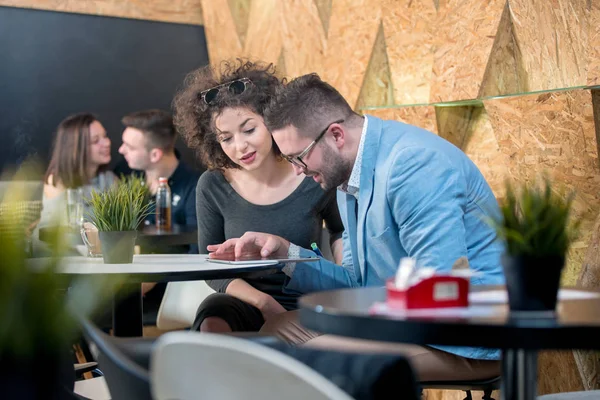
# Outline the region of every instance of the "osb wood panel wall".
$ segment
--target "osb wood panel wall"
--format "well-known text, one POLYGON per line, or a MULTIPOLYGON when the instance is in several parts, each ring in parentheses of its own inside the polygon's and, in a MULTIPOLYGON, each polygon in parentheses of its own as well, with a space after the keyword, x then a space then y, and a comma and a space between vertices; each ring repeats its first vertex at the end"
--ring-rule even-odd
POLYGON ((502 197, 502 185, 505 178, 521 181, 531 179, 546 169, 556 181, 579 191, 576 212, 586 220, 581 239, 575 244, 564 279, 565 284, 575 284, 600 199, 600 175, 590 89, 557 91, 564 88, 579 88, 596 84, 600 58, 596 55, 599 37, 600 1, 580 0, 565 1, 559 0, 296 0, 279 1, 273 0, 202 0, 210 56, 213 62, 242 55, 275 62, 288 77, 316 71, 338 88, 355 107, 368 113, 401 119, 446 136, 470 155, 482 170, 498 196, 502 197), (432 103, 484 99, 479 105, 441 108, 432 103), (488 99, 499 95, 515 95, 506 98, 488 99), (554 93, 529 94, 547 89, 554 93))
POLYGON ((0 6, 9 6, 47 10, 117 17, 159 21, 177 23, 183 23, 201 25, 203 20, 200 0, 71 0, 0 0, 0 6))
POLYGON ((482 170, 497 195, 501 198, 504 179, 529 180, 546 169, 556 181, 578 191, 577 214, 585 218, 582 237, 574 246, 564 278, 564 284, 575 284, 600 200, 600 175, 590 90, 583 89, 545 94, 528 94, 536 91, 578 88, 596 84, 600 61, 597 55, 600 35, 600 1, 582 0, 438 0, 202 0, 210 56, 214 63, 231 57, 246 56, 273 62, 289 77, 316 71, 338 88, 355 107, 371 114, 394 117, 424 127, 451 139, 471 156, 482 170), (470 99, 486 99, 478 106, 442 108, 430 104, 470 99), (518 95, 500 99, 486 100, 498 95, 518 95))
MULTIPOLYGON (((339 89, 357 110, 382 117, 397 119, 426 128, 446 138, 464 150, 480 168, 499 198, 503 197, 502 186, 506 178, 519 182, 528 181, 546 170, 557 183, 577 191, 576 214, 584 218, 582 235, 571 252, 563 282, 567 285, 575 284, 600 205, 600 173, 598 157, 600 102, 593 86, 600 85, 600 0, 147 0, 0 0, 2 5, 205 25, 211 62, 242 56, 274 62, 283 74, 291 77, 315 71, 339 89), (480 101, 466 104, 459 103, 472 98, 480 101), (439 105, 454 101, 459 102, 449 107, 439 105)), ((591 386, 579 373, 571 352, 544 353, 541 364, 540 393, 583 389, 591 386)), ((428 392, 428 399, 462 399, 460 392, 428 392)))

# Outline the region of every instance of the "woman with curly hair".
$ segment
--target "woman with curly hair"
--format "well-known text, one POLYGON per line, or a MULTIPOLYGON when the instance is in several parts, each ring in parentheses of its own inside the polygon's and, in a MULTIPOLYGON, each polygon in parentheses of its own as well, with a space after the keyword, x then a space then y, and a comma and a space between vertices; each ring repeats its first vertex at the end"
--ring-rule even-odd
MULTIPOLYGON (((174 100, 175 122, 179 132, 208 168, 199 180, 196 193, 197 199, 198 243, 201 254, 210 245, 219 244, 230 238, 239 237, 248 231, 268 232, 280 236, 309 249, 312 242, 319 242, 324 220, 331 236, 332 252, 336 261, 341 262, 341 236, 343 229, 336 203, 335 191, 324 192, 319 184, 304 175, 296 175, 292 165, 283 159, 263 120, 263 111, 276 90, 283 83, 276 77, 274 65, 238 60, 234 62, 222 62, 219 72, 208 66, 191 72, 174 100)), ((213 280, 207 282, 216 292, 205 299, 199 308, 193 328, 209 332, 258 331, 269 317, 296 308, 297 294, 282 293, 285 274, 278 273, 260 278, 213 280)))

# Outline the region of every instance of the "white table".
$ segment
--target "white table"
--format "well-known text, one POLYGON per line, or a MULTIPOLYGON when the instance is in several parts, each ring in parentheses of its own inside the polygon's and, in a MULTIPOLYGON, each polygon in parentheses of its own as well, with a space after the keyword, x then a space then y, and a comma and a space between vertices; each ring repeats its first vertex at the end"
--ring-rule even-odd
MULTIPOLYGON (((149 255, 135 255, 132 264, 104 264, 103 259, 78 256, 74 257, 64 257, 60 262, 57 272, 71 275, 126 275, 127 282, 122 289, 122 293, 116 295, 113 304, 113 331, 116 336, 142 336, 142 303, 141 282, 159 282, 214 279, 223 279, 237 277, 249 277, 274 273, 282 267, 267 260, 264 264, 242 265, 232 265, 212 263, 207 260, 207 255, 169 254, 151 254, 149 255)), ((34 258, 27 261, 31 268, 42 268, 48 265, 49 258, 34 258)))
MULTIPOLYGON (((241 265, 229 265, 209 262, 206 254, 199 255, 195 254, 149 254, 145 255, 134 255, 133 263, 121 264, 104 264, 102 257, 96 258, 79 256, 67 257, 62 258, 59 267, 58 272, 71 275, 128 275, 128 281, 150 282, 218 279, 235 276, 240 273, 247 273, 258 272, 271 269, 279 269, 274 262, 267 261, 263 264, 241 265)), ((33 258, 28 260, 30 266, 34 268, 41 268, 48 264, 50 258, 33 258)))

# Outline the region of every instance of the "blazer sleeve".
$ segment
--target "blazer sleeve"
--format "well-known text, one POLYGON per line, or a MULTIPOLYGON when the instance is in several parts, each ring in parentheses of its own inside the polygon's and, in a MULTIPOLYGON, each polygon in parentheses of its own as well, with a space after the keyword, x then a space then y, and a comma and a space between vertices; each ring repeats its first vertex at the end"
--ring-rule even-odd
MULTIPOLYGON (((291 276, 287 278, 283 289, 285 293, 296 294, 310 293, 315 291, 335 289, 361 286, 356 277, 351 250, 351 246, 347 230, 345 228, 342 233, 343 245, 343 255, 342 266, 336 264, 323 258, 315 262, 311 262, 297 263, 291 276)), ((310 250, 300 248, 299 257, 313 257, 317 255, 310 250)), ((345 222, 344 208, 339 206, 342 197, 338 196, 338 209, 342 222, 345 222)))
POLYGON ((464 219, 467 201, 467 187, 465 178, 453 165, 446 155, 435 150, 420 147, 404 149, 397 154, 387 178, 387 192, 388 200, 398 227, 399 240, 409 255, 417 260, 418 265, 432 267, 440 271, 449 271, 459 258, 467 256, 464 219))
MULTIPOLYGON (((360 285, 356 279, 352 265, 348 266, 345 265, 341 266, 321 257, 319 261, 296 263, 292 276, 287 278, 283 289, 285 293, 294 294, 303 294, 318 291, 354 287, 359 287, 360 285)), ((299 257, 314 257, 317 255, 310 250, 300 248, 299 257)), ((346 242, 343 247, 346 248, 346 242)))

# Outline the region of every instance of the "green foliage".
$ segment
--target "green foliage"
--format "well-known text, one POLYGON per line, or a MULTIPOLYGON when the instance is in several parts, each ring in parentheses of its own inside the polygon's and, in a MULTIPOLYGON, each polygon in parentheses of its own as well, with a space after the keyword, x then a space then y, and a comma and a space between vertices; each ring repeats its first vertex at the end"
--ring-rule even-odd
MULTIPOLYGON (((84 277, 73 279, 64 274, 58 273, 61 263, 61 252, 65 249, 67 241, 64 231, 56 230, 52 239, 55 244, 50 247, 56 251, 51 257, 31 259, 26 258, 26 244, 28 240, 25 230, 15 231, 15 222, 20 216, 17 212, 19 203, 31 199, 14 183, 7 191, 11 196, 0 200, 7 206, 0 218, 0 359, 21 360, 32 359, 41 354, 53 354, 69 345, 78 331, 75 315, 88 317, 104 305, 108 307, 113 294, 125 277, 108 276, 84 277)), ((21 175, 14 180, 24 179, 21 175)))
POLYGON ((117 183, 104 192, 93 191, 89 200, 90 210, 87 216, 90 222, 94 224, 99 231, 127 231, 136 230, 140 224, 151 211, 151 204, 149 190, 142 178, 131 175, 126 177, 122 177, 117 183))
POLYGON ((507 247, 507 253, 512 256, 532 256, 536 257, 555 256, 565 256, 571 244, 577 236, 580 220, 571 221, 571 210, 574 197, 574 192, 567 194, 553 192, 550 180, 546 176, 541 184, 523 185, 517 192, 510 183, 506 182, 506 201, 501 205, 502 221, 491 221, 493 225, 501 238, 505 240, 507 247))

